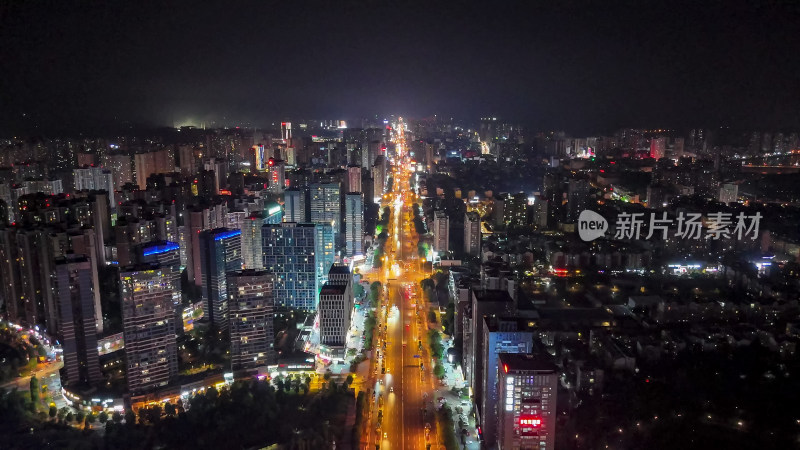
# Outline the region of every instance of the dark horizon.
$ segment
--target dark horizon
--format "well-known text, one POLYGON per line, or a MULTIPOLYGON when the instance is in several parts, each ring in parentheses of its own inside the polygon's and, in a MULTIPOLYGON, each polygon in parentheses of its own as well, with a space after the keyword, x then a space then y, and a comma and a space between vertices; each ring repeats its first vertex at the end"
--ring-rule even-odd
POLYGON ((745 130, 800 130, 800 63, 794 55, 800 40, 795 30, 800 6, 774 3, 758 5, 737 1, 709 5, 686 2, 652 2, 642 9, 632 2, 568 2, 555 5, 421 5, 389 6, 342 1, 299 5, 234 2, 213 6, 172 3, 167 10, 163 5, 9 4, 0 7, 0 54, 7 68, 1 86, 0 131, 4 136, 89 133, 129 123, 155 127, 216 122, 220 126, 267 123, 281 117, 333 119, 404 113, 411 117, 443 116, 471 122, 489 114, 539 130, 563 130, 578 134, 599 134, 622 128, 662 128, 677 129, 730 127, 745 130))

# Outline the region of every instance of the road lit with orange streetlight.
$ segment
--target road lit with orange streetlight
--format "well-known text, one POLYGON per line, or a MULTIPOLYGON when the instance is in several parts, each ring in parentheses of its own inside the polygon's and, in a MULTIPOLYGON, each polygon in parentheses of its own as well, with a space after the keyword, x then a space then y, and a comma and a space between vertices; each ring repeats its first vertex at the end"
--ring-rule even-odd
POLYGON ((375 382, 370 426, 365 430, 366 449, 425 449, 428 443, 435 449, 438 441, 435 431, 434 409, 432 400, 435 387, 431 369, 426 362, 430 361, 426 341, 427 323, 423 296, 418 294, 420 282, 426 275, 417 263, 416 247, 410 243, 419 239, 414 229, 410 226, 415 198, 409 183, 411 173, 408 168, 408 156, 406 151, 404 122, 400 118, 396 128, 396 158, 392 173, 393 182, 392 191, 383 198, 383 205, 390 208, 390 228, 392 236, 388 241, 380 277, 386 292, 383 303, 379 307, 374 372, 375 382))

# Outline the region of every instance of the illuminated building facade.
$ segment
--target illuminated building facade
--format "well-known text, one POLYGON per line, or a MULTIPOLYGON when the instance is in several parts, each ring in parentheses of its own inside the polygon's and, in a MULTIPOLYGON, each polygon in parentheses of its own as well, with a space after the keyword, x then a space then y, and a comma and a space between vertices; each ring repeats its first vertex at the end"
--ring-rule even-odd
POLYGON ((67 258, 55 260, 54 294, 60 316, 60 340, 63 350, 64 369, 61 383, 67 385, 95 385, 103 380, 99 365, 94 297, 94 291, 100 288, 94 283, 91 262, 87 257, 69 254, 67 258))
POLYGON ((284 221, 289 222, 303 223, 308 221, 306 213, 306 192, 299 189, 288 189, 284 191, 284 221))
POLYGON ((657 160, 665 157, 666 147, 666 138, 662 137, 652 138, 650 142, 650 157, 657 160))
POLYGON ((311 209, 311 214, 310 221, 316 224, 332 224, 334 235, 338 237, 341 227, 341 191, 339 182, 334 183, 316 183, 311 185, 310 201, 311 209))
POLYGON ((464 220, 464 252, 472 256, 477 256, 480 254, 481 246, 481 219, 479 214, 475 212, 466 212, 464 220))
POLYGON ((517 353, 526 354, 531 352, 535 327, 535 323, 529 320, 507 317, 484 317, 482 321, 483 333, 483 373, 481 391, 480 415, 483 435, 486 442, 494 442, 497 438, 496 408, 498 403, 497 380, 499 355, 503 353, 517 353))
POLYGON ((441 254, 449 251, 449 219, 444 211, 434 211, 433 228, 433 233, 434 237, 433 244, 433 249, 441 254))
POLYGON ((312 224, 301 224, 286 222, 277 225, 264 225, 262 229, 262 244, 263 268, 275 275, 274 290, 275 306, 282 308, 298 308, 310 311, 316 309, 316 303, 318 287, 317 269, 315 255, 317 248, 317 228, 312 224))
POLYGON ((283 210, 280 204, 273 201, 265 205, 264 211, 264 215, 263 224, 280 224, 283 220, 283 210))
POLYGON ((558 382, 558 368, 546 358, 527 354, 515 354, 503 353, 499 355, 497 388, 498 393, 497 418, 497 446, 498 450, 524 449, 551 450, 555 448, 557 390, 558 382))
POLYGON ((262 227, 264 223, 260 213, 255 213, 242 222, 241 236, 242 256, 244 269, 263 269, 262 243, 262 227))
POLYGON ((75 169, 73 172, 75 191, 88 190, 98 190, 107 192, 109 205, 112 210, 116 211, 117 204, 115 200, 114 193, 115 187, 113 175, 111 171, 100 167, 86 167, 75 169))
POLYGON ((348 190, 349 192, 353 192, 362 193, 362 186, 361 179, 362 181, 361 166, 348 166, 347 170, 348 190))
POLYGON ((346 255, 351 256, 363 254, 363 218, 364 204, 362 194, 358 192, 350 192, 345 195, 345 209, 346 213, 345 220, 345 233, 346 255))
POLYGON ((320 338, 320 344, 331 349, 331 356, 338 356, 336 352, 343 353, 347 340, 347 335, 350 325, 350 315, 353 305, 352 276, 347 267, 342 265, 334 265, 330 270, 327 283, 321 287, 319 306, 320 338))
POLYGON ((276 355, 274 348, 274 330, 273 326, 274 310, 273 286, 274 280, 274 274, 261 270, 245 270, 228 273, 229 319, 229 326, 231 345, 231 366, 233 370, 250 369, 275 363, 276 355))
POLYGON ((175 317, 172 304, 172 288, 168 273, 150 266, 128 268, 120 273, 120 283, 124 339, 126 356, 128 390, 133 394, 146 393, 167 385, 176 378, 178 370, 175 317))
POLYGON ((141 247, 141 262, 153 265, 155 265, 163 271, 165 276, 168 276, 172 286, 172 291, 173 307, 175 311, 176 319, 176 329, 182 333, 182 309, 180 247, 178 243, 167 241, 158 241, 146 244, 141 247))
POLYGON ((268 162, 269 182, 268 191, 274 194, 282 194, 286 186, 285 170, 286 166, 285 161, 270 158, 268 162))

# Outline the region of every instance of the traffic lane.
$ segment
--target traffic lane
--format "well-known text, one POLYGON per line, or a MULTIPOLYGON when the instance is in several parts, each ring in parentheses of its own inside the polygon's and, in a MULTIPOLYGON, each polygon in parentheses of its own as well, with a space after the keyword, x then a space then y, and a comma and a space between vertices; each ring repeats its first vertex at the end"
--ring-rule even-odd
POLYGON ((1 385, 0 388, 8 389, 9 388, 15 388, 20 391, 29 390, 31 376, 35 375, 39 381, 40 386, 47 383, 42 381, 48 378, 53 374, 59 375, 57 373, 63 365, 63 362, 59 361, 57 362, 53 362, 45 363, 43 367, 37 367, 30 375, 13 379, 1 385))
MULTIPOLYGON (((408 344, 403 349, 406 360, 404 370, 404 387, 405 391, 404 404, 406 408, 406 428, 412 432, 413 436, 411 440, 416 448, 425 448, 425 425, 428 421, 423 413, 424 403, 425 387, 423 375, 419 368, 420 359, 413 356, 418 355, 416 343, 418 338, 415 327, 409 326, 407 330, 404 325, 404 338, 408 344)), ((402 313, 404 322, 409 321, 414 317, 410 304, 412 300, 406 300, 401 290, 400 294, 403 306, 402 313)))
POLYGON ((402 316, 400 312, 400 298, 398 294, 397 283, 391 283, 389 291, 391 309, 393 312, 389 320, 387 337, 389 337, 388 352, 390 360, 387 367, 391 372, 387 376, 390 380, 394 392, 389 394, 395 400, 392 408, 393 425, 392 423, 393 432, 388 435, 390 446, 393 442, 396 448, 404 448, 403 442, 405 430, 403 412, 406 392, 403 374, 402 335, 402 316))
MULTIPOLYGON (((417 448, 425 448, 424 431, 424 427, 425 419, 422 412, 423 406, 423 389, 419 369, 415 364, 418 364, 419 358, 414 358, 414 345, 407 345, 404 349, 405 355, 409 362, 405 370, 407 374, 405 378, 413 391, 412 395, 407 396, 409 405, 407 412, 410 417, 407 419, 407 423, 413 423, 414 441, 417 448)), ((414 332, 415 328, 409 327, 405 337, 406 341, 411 343, 415 342, 417 336, 414 332)), ((403 303, 409 306, 404 309, 404 320, 407 320, 410 308, 409 301, 403 303)))

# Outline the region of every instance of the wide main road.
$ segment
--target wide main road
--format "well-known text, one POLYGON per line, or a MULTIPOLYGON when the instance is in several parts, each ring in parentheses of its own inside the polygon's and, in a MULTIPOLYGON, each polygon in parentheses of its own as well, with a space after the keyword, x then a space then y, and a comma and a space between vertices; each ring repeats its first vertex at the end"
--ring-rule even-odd
MULTIPOLYGON (((391 281, 389 285, 389 301, 392 306, 387 323, 388 328, 385 364, 388 373, 384 375, 384 383, 386 399, 384 408, 383 431, 386 437, 380 436, 382 449, 424 449, 426 442, 425 437, 424 396, 432 387, 431 383, 420 369, 419 364, 422 359, 418 355, 416 326, 412 326, 415 316, 406 299, 405 288, 401 282, 391 281)), ((432 417, 432 411, 427 411, 428 418, 432 417)))
POLYGON ((386 329, 382 339, 377 339, 380 356, 377 366, 377 378, 380 382, 374 386, 378 394, 373 405, 375 409, 367 448, 394 449, 425 449, 428 443, 432 444, 431 448, 437 448, 432 394, 435 389, 430 367, 425 362, 430 360, 424 340, 427 329, 425 309, 415 304, 423 298, 415 295, 423 275, 419 270, 415 260, 416 245, 415 232, 410 222, 412 195, 409 184, 409 173, 406 167, 404 132, 401 124, 398 131, 397 147, 400 157, 395 165, 393 173, 394 184, 387 203, 391 208, 390 238, 388 243, 384 268, 387 292, 384 305, 387 309, 387 315, 379 314, 379 330, 386 329), (377 427, 378 410, 382 413, 381 428, 377 427), (426 430, 426 425, 431 427, 430 436, 426 430), (405 262, 414 262, 406 267, 405 262), (426 364, 423 371, 420 363, 426 364))

